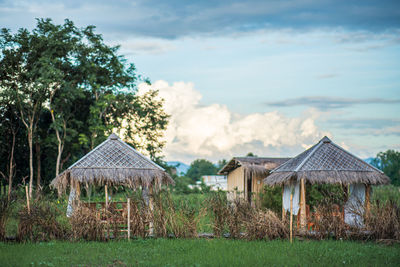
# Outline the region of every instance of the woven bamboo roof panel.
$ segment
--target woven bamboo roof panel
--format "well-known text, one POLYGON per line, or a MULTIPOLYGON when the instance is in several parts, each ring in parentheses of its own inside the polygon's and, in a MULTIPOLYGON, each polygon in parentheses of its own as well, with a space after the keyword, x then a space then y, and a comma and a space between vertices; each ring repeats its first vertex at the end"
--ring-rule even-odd
POLYGON ((381 171, 350 153, 345 150, 331 141, 328 137, 324 137, 316 144, 307 150, 273 170, 269 176, 263 180, 265 184, 272 185, 276 185, 286 183, 292 180, 298 180, 303 178, 310 183, 340 183, 347 184, 354 183, 377 184, 387 184, 391 180, 381 171))
POLYGON ((159 166, 127 144, 120 139, 115 134, 111 134, 108 139, 99 145, 59 175, 52 181, 51 185, 58 188, 66 186, 73 181, 89 184, 98 184, 123 185, 133 187, 143 185, 148 186, 155 183, 162 184, 169 184, 173 183, 172 178, 159 166))

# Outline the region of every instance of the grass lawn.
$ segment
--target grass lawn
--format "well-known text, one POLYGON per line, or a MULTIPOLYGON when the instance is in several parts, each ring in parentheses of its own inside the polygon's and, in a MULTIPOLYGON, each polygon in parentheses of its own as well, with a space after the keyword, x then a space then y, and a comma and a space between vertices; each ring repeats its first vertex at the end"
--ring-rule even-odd
POLYGON ((206 240, 202 239, 187 240, 147 239, 148 240, 119 241, 103 243, 97 242, 53 242, 33 244, 0 243, 0 266, 7 266, 136 266, 266 266, 270 265, 281 266, 338 266, 342 265, 363 266, 400 266, 400 245, 387 246, 370 243, 330 241, 298 241, 291 244, 286 241, 243 241, 219 239, 206 240))

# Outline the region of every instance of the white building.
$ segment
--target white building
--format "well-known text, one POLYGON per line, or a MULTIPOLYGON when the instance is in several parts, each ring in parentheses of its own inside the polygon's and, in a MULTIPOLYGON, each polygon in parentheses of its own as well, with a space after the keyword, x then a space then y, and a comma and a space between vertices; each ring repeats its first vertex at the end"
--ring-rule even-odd
POLYGON ((216 191, 220 190, 225 191, 227 190, 227 177, 223 175, 205 175, 201 177, 201 178, 205 185, 210 186, 212 191, 213 190, 216 191))

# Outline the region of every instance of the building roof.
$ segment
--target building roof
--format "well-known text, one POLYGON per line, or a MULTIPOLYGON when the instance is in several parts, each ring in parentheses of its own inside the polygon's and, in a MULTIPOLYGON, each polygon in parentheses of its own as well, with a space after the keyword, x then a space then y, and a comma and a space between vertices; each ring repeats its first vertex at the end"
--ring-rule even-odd
POLYGON ((263 182, 269 185, 274 185, 286 183, 292 180, 298 180, 303 178, 310 183, 330 183, 349 184, 354 183, 377 184, 385 184, 391 181, 383 172, 355 156, 334 143, 326 136, 316 144, 302 153, 276 168, 272 170, 270 175, 263 182))
POLYGON ((277 167, 283 163, 289 160, 291 158, 282 158, 260 157, 234 157, 217 173, 221 175, 225 175, 237 168, 242 166, 247 173, 254 173, 258 175, 268 175, 271 170, 277 167))
POLYGON ((108 139, 99 145, 56 177, 52 182, 51 185, 58 188, 64 187, 73 180, 81 183, 94 184, 102 184, 121 185, 133 187, 139 185, 144 185, 148 186, 154 183, 165 184, 173 183, 172 179, 162 168, 152 161, 121 140, 117 135, 111 134, 108 139))

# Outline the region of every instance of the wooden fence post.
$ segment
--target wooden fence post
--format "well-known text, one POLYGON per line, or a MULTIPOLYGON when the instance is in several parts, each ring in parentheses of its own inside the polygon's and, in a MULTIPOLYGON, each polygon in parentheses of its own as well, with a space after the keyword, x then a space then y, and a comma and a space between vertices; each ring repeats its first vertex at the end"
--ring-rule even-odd
POLYGON ((283 222, 285 218, 286 212, 284 208, 283 198, 284 194, 284 184, 282 187, 282 220, 283 222))
POLYGON ((292 238, 293 240, 293 194, 291 191, 290 200, 290 243, 294 242, 293 241, 292 238))
POLYGON ((301 193, 300 210, 300 226, 303 231, 307 230, 306 229, 307 222, 306 213, 306 207, 305 190, 305 182, 303 177, 301 180, 301 193))
POLYGON ((30 203, 28 190, 28 186, 25 186, 26 197, 27 203, 28 212, 30 215, 30 203))
POLYGON ((128 230, 127 234, 128 236, 128 240, 130 240, 130 230, 131 232, 130 225, 130 198, 127 198, 127 222, 128 230))
POLYGON ((105 186, 105 196, 106 210, 108 210, 108 189, 106 184, 105 186))

